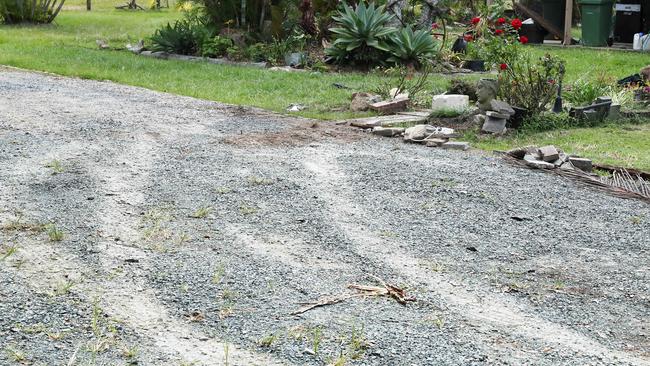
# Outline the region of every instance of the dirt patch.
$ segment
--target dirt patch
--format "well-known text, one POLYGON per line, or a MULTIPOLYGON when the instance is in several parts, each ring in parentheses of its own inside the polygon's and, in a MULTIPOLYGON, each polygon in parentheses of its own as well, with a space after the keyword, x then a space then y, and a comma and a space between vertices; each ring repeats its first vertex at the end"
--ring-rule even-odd
POLYGON ((292 126, 280 131, 276 131, 245 133, 238 135, 225 137, 222 141, 228 144, 239 146, 287 146, 292 147, 306 145, 313 142, 317 142, 326 140, 341 143, 356 141, 364 137, 362 133, 356 129, 348 128, 335 125, 330 122, 315 122, 307 123, 303 122, 294 122, 292 126))

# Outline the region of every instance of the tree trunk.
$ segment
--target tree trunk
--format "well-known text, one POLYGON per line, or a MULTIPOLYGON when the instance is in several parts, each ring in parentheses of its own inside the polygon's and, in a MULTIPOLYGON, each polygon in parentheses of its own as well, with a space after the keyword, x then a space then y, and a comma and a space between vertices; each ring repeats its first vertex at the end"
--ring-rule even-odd
POLYGON ((246 27, 246 1, 248 0, 241 0, 241 16, 240 25, 242 29, 246 27))

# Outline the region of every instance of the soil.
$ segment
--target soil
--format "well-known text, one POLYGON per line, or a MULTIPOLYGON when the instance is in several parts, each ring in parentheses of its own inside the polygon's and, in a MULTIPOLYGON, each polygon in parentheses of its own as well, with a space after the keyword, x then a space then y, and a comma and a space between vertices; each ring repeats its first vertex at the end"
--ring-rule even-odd
POLYGON ((508 165, 498 157, 475 151, 447 151, 365 134, 354 129, 120 85, 5 69, 0 71, 0 333, 0 364, 65 365, 588 365, 650 365, 650 205, 583 188, 564 178, 508 165), (402 305, 389 296, 357 297, 291 316, 302 305, 325 297, 356 293, 348 284, 379 285, 377 277, 407 291, 416 300, 402 305))

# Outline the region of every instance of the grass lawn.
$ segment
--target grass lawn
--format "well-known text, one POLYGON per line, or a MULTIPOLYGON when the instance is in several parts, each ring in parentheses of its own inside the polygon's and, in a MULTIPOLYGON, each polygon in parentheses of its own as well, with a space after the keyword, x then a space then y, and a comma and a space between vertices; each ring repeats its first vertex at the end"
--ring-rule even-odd
POLYGON ((533 145, 541 146, 548 145, 555 145, 570 153, 575 153, 601 163, 635 168, 650 171, 650 124, 645 123, 636 125, 609 125, 601 127, 583 128, 564 130, 560 130, 530 134, 522 134, 514 136, 501 138, 488 137, 484 138, 474 138, 474 144, 478 147, 488 150, 507 150, 518 146, 533 145))
MULTIPOLYGON (((123 11, 113 9, 126 1, 93 1, 93 11, 85 12, 85 0, 68 1, 54 24, 46 26, 0 26, 0 64, 90 79, 105 80, 183 95, 228 103, 254 106, 281 112, 292 103, 304 104, 308 108, 298 114, 302 116, 325 119, 336 119, 363 115, 346 111, 352 92, 373 90, 383 77, 377 73, 292 73, 209 64, 201 62, 164 61, 137 56, 125 51, 97 50, 96 39, 106 39, 112 47, 122 47, 126 44, 150 36, 157 27, 181 16, 172 8, 159 11, 123 11), (348 90, 333 87, 333 83, 344 84, 352 89, 348 90)), ((629 140, 648 140, 650 133, 646 127, 641 126, 637 131, 611 127, 616 133, 609 132, 608 128, 564 131, 523 136, 501 140, 480 141, 479 146, 487 148, 502 147, 531 142, 537 143, 550 142, 569 150, 616 164, 630 164, 648 169, 649 165, 646 155, 650 155, 647 143, 629 144, 629 140)), ((612 81, 636 72, 648 63, 646 54, 623 52, 551 47, 530 47, 535 54, 554 53, 567 60, 567 80, 604 78, 612 81)), ((430 78, 429 90, 445 88, 449 77, 436 75, 430 78)), ((148 1, 140 0, 139 4, 146 6, 148 1)))

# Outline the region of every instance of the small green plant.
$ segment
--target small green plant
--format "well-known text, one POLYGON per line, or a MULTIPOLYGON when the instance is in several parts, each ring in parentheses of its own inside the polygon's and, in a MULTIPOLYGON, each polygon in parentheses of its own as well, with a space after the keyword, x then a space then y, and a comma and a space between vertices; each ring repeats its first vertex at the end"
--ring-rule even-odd
POLYGON ((53 175, 59 174, 64 172, 66 170, 65 169, 62 163, 58 160, 54 160, 46 164, 46 167, 51 169, 53 175))
POLYGON ((16 253, 17 251, 17 246, 13 245, 14 246, 9 246, 5 248, 0 251, 0 261, 4 261, 5 260, 16 253))
POLYGON ((213 284, 219 284, 222 280, 224 276, 225 272, 225 267, 223 264, 219 264, 215 269, 212 276, 212 280, 211 280, 213 284))
POLYGON ((202 206, 204 207, 200 207, 191 214, 190 217, 195 218, 204 218, 208 216, 212 209, 211 207, 207 206, 202 206))
POLYGON ((55 242, 61 241, 63 240, 65 235, 63 231, 60 229, 54 224, 48 224, 46 227, 47 234, 49 238, 50 241, 55 242))
POLYGON ((224 350, 224 366, 228 366, 229 364, 229 355, 230 345, 228 342, 224 342, 224 346, 223 344, 224 350))
POLYGON ((218 194, 224 194, 231 193, 232 191, 232 189, 228 187, 222 186, 223 187, 219 187, 215 188, 215 192, 218 194))
POLYGON ((630 219, 631 223, 635 225, 639 225, 643 222, 644 218, 644 216, 640 215, 636 215, 638 216, 632 216, 630 219))
POLYGON ((245 60, 246 56, 244 50, 237 46, 233 46, 228 48, 226 52, 227 56, 227 58, 233 61, 241 61, 245 60))
POLYGON ((204 57, 221 57, 226 55, 228 48, 233 47, 233 42, 230 38, 217 36, 204 40, 201 46, 201 55, 204 57))
POLYGON ((610 95, 612 92, 612 87, 599 81, 594 82, 592 81, 587 81, 582 78, 575 81, 567 87, 567 89, 563 94, 563 99, 572 105, 577 106, 590 105, 599 97, 610 95))
POLYGON ((69 280, 65 280, 57 284, 57 285, 54 290, 54 296, 63 296, 69 294, 75 284, 74 282, 69 280))
POLYGON ((248 176, 248 181, 251 185, 255 186, 264 185, 269 185, 273 184, 273 180, 266 178, 254 176, 248 176))
POLYGON ((18 363, 22 363, 27 361, 27 357, 25 353, 22 351, 18 349, 12 347, 8 347, 7 346, 6 351, 8 355, 13 361, 18 363))
POLYGON ((312 328, 311 332, 311 336, 312 350, 314 354, 318 355, 319 350, 323 339, 323 333, 321 325, 316 327, 312 328))
POLYGON ((134 346, 130 347, 125 345, 122 350, 122 354, 125 358, 130 359, 134 359, 137 357, 138 353, 138 348, 134 346))
POLYGON ((254 214, 258 212, 258 209, 254 207, 243 205, 239 208, 240 213, 244 215, 249 215, 254 214))
POLYGON ((366 350, 370 346, 364 334, 364 329, 353 326, 351 332, 350 340, 348 345, 350 358, 355 360, 360 358, 364 355, 366 350))
POLYGON ((262 347, 267 348, 271 347, 277 340, 278 339, 278 335, 274 333, 275 334, 270 334, 266 336, 265 336, 258 340, 258 344, 262 347))

